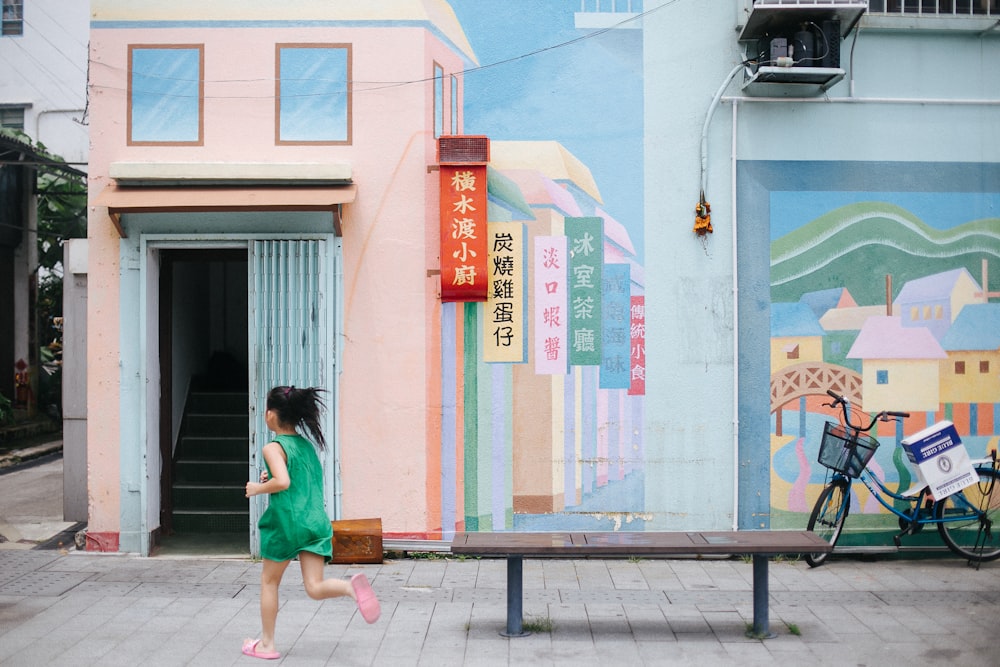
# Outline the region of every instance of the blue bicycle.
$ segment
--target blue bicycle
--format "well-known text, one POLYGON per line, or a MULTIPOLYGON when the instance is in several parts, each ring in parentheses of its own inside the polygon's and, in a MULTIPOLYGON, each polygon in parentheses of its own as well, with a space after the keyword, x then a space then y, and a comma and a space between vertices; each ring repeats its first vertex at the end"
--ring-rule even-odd
MULTIPOLYGON (((832 475, 817 499, 807 525, 807 530, 814 532, 835 547, 850 510, 850 489, 855 479, 860 480, 883 507, 898 517, 901 532, 893 538, 896 548, 900 546, 902 537, 919 532, 925 525, 935 524, 944 543, 956 554, 973 562, 991 561, 1000 557, 1000 530, 993 534, 992 527, 1000 517, 1000 493, 992 494, 999 475, 995 453, 988 459, 973 460, 973 464, 978 475, 978 482, 940 500, 933 499, 928 486, 893 492, 866 467, 880 443, 868 434, 878 421, 895 421, 908 417, 909 413, 884 411, 875 415, 867 425, 852 423, 850 405, 846 398, 828 390, 833 400, 828 407, 841 409, 843 424, 826 423, 818 460, 831 471, 832 475), (892 501, 909 509, 898 510, 892 501)), ((827 561, 828 552, 806 555, 809 566, 816 567, 827 561)))

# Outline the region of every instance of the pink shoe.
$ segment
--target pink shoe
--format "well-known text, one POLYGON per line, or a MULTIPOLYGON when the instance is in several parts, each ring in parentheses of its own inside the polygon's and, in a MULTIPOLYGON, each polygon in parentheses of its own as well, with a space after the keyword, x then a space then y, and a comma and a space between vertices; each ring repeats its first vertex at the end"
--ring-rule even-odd
POLYGON ((369 581, 364 573, 359 573, 351 577, 351 584, 355 592, 357 599, 357 605, 362 616, 367 623, 371 624, 377 621, 380 616, 380 605, 373 590, 370 585, 369 581))
POLYGON ((268 660, 274 660, 280 658, 280 653, 272 650, 271 652, 259 650, 258 646, 261 640, 246 639, 242 648, 242 654, 252 657, 268 660))

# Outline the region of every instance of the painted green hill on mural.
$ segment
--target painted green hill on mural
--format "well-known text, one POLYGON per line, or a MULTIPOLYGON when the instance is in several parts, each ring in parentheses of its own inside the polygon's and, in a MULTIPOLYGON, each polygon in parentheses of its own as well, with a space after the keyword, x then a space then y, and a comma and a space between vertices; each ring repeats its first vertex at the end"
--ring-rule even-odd
POLYGON ((1000 290, 1000 219, 994 218, 970 221, 945 230, 934 229, 903 208, 890 203, 873 201, 856 203, 838 208, 775 240, 771 245, 771 296, 773 302, 796 302, 805 293, 834 288, 846 288, 859 305, 879 305, 885 302, 885 275, 892 275, 893 299, 907 281, 963 267, 980 283, 983 258, 992 266, 989 289, 1000 290))

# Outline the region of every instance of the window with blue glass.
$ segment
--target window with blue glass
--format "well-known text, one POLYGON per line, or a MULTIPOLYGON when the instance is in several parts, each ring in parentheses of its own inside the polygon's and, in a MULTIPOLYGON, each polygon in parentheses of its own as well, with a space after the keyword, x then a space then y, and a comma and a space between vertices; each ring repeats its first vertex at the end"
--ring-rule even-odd
POLYGON ((201 145, 203 140, 203 45, 169 45, 147 46, 134 45, 129 47, 128 136, 129 144, 149 144, 172 143, 190 145, 201 145))
POLYGON ((434 138, 440 137, 444 132, 445 106, 444 108, 445 92, 445 79, 443 67, 435 63, 433 68, 434 74, 434 138))
POLYGON ((351 140, 351 83, 350 79, 351 53, 349 45, 298 45, 278 44, 277 49, 277 143, 310 143, 349 144, 351 140))
POLYGON ((889 382, 889 375, 888 370, 876 370, 876 384, 881 385, 887 385, 889 382))

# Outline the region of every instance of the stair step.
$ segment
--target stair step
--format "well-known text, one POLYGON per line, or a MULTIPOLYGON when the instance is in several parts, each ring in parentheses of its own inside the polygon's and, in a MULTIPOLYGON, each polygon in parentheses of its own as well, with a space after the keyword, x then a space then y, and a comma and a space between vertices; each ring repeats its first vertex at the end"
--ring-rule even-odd
POLYGON ((176 484, 173 488, 173 504, 175 511, 205 511, 228 510, 246 511, 248 501, 245 496, 245 483, 240 485, 196 484, 176 484))
POLYGON ((172 491, 172 528, 179 533, 234 533, 247 534, 249 530, 249 504, 245 497, 245 487, 250 471, 248 461, 250 418, 249 394, 244 391, 216 391, 192 390, 188 396, 182 421, 181 438, 177 444, 172 491))
POLYGON ((205 459, 237 461, 246 461, 248 457, 248 442, 247 438, 237 436, 233 437, 221 436, 185 436, 180 439, 177 449, 177 458, 185 460, 196 459, 205 459))
POLYGON ((208 392, 194 391, 188 396, 186 410, 193 413, 236 414, 249 415, 249 394, 245 392, 208 392))
POLYGON ((176 461, 174 479, 175 485, 198 483, 212 483, 222 485, 245 484, 248 479, 249 467, 247 461, 203 460, 184 459, 176 461))
POLYGON ((249 533, 249 511, 179 510, 173 511, 173 531, 183 533, 249 533))
POLYGON ((183 432, 189 436, 224 436, 249 438, 249 416, 245 413, 236 415, 221 413, 193 413, 189 412, 184 415, 183 426, 183 432))

